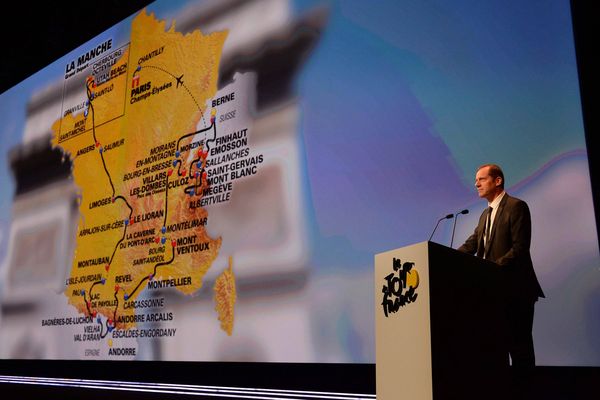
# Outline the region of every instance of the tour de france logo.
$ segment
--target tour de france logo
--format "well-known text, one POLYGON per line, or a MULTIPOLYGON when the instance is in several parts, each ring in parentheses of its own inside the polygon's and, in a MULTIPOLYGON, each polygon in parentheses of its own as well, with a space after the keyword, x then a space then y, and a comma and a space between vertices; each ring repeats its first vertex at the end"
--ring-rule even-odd
POLYGON ((419 295, 415 292, 419 284, 419 276, 417 271, 414 267, 415 262, 406 262, 402 263, 400 259, 393 258, 393 272, 385 277, 385 282, 382 288, 383 297, 382 304, 384 313, 387 318, 389 313, 396 313, 402 307, 410 303, 414 303, 419 295))

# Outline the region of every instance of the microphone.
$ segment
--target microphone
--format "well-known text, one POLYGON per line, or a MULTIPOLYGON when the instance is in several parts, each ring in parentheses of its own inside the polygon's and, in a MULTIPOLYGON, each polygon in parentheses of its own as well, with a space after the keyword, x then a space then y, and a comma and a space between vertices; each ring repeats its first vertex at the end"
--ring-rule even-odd
POLYGON ((457 213, 456 213, 454 222, 453 227, 451 239, 450 248, 452 248, 454 235, 457 218, 460 214, 468 214, 469 212, 469 210, 467 209, 463 209, 465 210, 460 211, 457 213))
POLYGON ((429 240, 427 241, 431 241, 431 239, 433 236, 440 222, 445 219, 450 219, 454 217, 454 215, 452 214, 447 214, 447 215, 443 217, 438 220, 433 231, 430 236, 429 240))

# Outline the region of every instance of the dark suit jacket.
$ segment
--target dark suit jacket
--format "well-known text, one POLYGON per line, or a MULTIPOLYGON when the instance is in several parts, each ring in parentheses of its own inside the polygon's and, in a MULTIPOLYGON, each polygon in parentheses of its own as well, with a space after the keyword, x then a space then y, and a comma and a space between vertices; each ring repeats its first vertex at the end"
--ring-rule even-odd
POLYGON ((531 218, 529 208, 523 200, 505 194, 498 207, 494 220, 487 250, 483 246, 483 237, 486 219, 486 210, 482 213, 475 231, 458 250, 481 257, 486 252, 486 259, 505 267, 506 288, 510 297, 533 299, 540 297, 545 297, 534 271, 530 253, 531 233, 531 218))

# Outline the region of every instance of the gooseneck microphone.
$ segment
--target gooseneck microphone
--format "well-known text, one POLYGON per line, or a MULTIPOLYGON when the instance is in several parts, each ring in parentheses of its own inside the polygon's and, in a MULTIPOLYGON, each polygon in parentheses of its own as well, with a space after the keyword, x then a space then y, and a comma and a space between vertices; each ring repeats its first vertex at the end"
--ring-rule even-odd
POLYGON ((430 236, 428 241, 432 241, 431 240, 440 222, 445 219, 450 219, 454 217, 454 215, 452 214, 447 214, 447 215, 443 217, 438 220, 433 231, 430 236))
POLYGON ((463 210, 455 214, 455 216, 452 233, 451 239, 450 248, 452 248, 454 235, 455 231, 456 221, 457 223, 457 217, 461 214, 468 214, 469 212, 468 208, 463 210))

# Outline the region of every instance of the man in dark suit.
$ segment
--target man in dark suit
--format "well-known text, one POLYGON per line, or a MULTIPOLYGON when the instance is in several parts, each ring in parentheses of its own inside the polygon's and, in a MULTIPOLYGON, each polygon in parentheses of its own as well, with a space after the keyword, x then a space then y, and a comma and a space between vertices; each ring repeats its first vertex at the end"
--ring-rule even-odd
POLYGON ((485 164, 477 169, 475 183, 479 196, 487 200, 488 208, 484 211, 474 232, 458 250, 481 257, 496 263, 503 267, 504 284, 507 294, 506 305, 508 324, 508 348, 513 368, 517 373, 526 375, 532 371, 535 364, 535 359, 532 332, 535 302, 541 297, 545 297, 535 274, 530 254, 531 230, 531 218, 528 206, 524 201, 508 195, 504 190, 504 175, 500 167, 494 164, 485 164))

